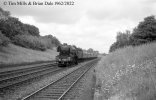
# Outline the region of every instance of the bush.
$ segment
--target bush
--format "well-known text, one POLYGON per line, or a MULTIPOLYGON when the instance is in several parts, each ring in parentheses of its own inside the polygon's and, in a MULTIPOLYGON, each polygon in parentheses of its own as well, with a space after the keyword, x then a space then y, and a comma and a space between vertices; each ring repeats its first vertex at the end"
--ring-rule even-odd
POLYGON ((0 23, 0 29, 2 33, 3 34, 8 37, 8 38, 12 40, 12 38, 16 35, 20 35, 25 34, 23 27, 22 21, 21 23, 18 19, 18 18, 9 17, 7 20, 1 20, 0 23))
POLYGON ((3 34, 12 40, 14 37, 14 36, 19 35, 28 35, 39 36, 39 29, 36 27, 32 25, 22 23, 18 18, 12 17, 10 17, 6 20, 1 20, 0 23, 0 29, 2 33, 3 34))
POLYGON ((13 39, 14 44, 27 48, 32 48, 30 49, 45 51, 47 49, 46 46, 46 41, 40 37, 29 35, 16 35, 13 39))
POLYGON ((23 27, 28 34, 34 36, 40 36, 39 33, 39 29, 35 26, 27 24, 23 24, 23 27))
POLYGON ((8 38, 1 33, 1 30, 0 33, 0 46, 7 46, 9 43, 10 42, 9 38, 8 38))
POLYGON ((48 35, 41 37, 47 41, 48 48, 49 46, 50 48, 54 46, 59 46, 61 44, 59 40, 55 37, 51 35, 48 35))
POLYGON ((112 52, 116 50, 116 49, 123 48, 130 45, 130 37, 131 35, 129 30, 124 31, 126 32, 118 32, 116 38, 116 42, 113 43, 110 47, 109 52, 112 52))

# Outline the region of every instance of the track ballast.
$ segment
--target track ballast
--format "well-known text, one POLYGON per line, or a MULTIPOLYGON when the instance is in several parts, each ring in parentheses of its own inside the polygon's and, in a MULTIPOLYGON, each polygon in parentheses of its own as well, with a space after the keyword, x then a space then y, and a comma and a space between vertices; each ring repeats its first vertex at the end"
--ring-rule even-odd
POLYGON ((66 100, 67 98, 68 97, 64 98, 64 97, 69 90, 74 86, 85 73, 97 63, 98 59, 96 59, 91 61, 90 61, 86 64, 82 66, 76 70, 68 74, 46 86, 23 98, 22 100, 64 100, 64 99, 66 100))

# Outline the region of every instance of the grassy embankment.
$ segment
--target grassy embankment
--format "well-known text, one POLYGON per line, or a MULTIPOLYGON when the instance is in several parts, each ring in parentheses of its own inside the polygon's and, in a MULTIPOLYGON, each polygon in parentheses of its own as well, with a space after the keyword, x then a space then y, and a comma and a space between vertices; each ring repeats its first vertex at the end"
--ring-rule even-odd
POLYGON ((97 85, 100 89, 100 94, 102 95, 100 98, 102 97, 102 100, 156 100, 156 43, 150 43, 152 44, 147 44, 136 47, 127 47, 123 49, 119 49, 116 51, 102 58, 102 59, 99 63, 97 69, 96 67, 97 79, 98 80, 97 85))
POLYGON ((11 44, 10 44, 6 47, 0 47, 0 64, 18 64, 26 62, 30 63, 28 62, 44 61, 50 61, 55 59, 55 57, 58 53, 57 54, 56 50, 51 50, 49 49, 45 51, 40 51, 28 49, 21 47, 11 44))

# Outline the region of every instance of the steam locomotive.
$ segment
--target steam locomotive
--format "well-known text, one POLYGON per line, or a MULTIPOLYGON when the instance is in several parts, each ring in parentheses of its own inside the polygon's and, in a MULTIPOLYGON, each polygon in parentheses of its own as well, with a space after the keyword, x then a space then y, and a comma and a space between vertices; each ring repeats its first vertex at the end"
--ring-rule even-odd
POLYGON ((93 51, 82 50, 81 48, 77 48, 76 46, 67 45, 66 43, 57 47, 57 52, 59 52, 59 54, 60 55, 56 56, 56 62, 59 64, 57 65, 63 67, 68 66, 69 66, 73 64, 78 64, 78 62, 87 60, 97 58, 98 54, 98 51, 95 51, 91 50, 93 51))

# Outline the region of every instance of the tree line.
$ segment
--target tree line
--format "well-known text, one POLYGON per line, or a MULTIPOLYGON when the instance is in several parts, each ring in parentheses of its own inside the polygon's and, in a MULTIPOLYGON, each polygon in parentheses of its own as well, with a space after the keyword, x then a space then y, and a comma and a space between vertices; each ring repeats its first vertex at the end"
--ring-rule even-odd
POLYGON ((113 43, 110 47, 109 52, 112 52, 116 50, 116 49, 123 48, 127 46, 136 46, 141 45, 147 43, 154 42, 156 39, 156 21, 155 16, 151 15, 153 16, 149 16, 145 18, 144 19, 143 21, 139 22, 138 26, 134 28, 132 32, 131 32, 128 30, 127 30, 124 32, 117 32, 116 40, 117 41, 113 43))
POLYGON ((41 36, 40 35, 39 29, 36 26, 22 23, 22 22, 18 20, 20 19, 10 16, 10 12, 8 11, 4 11, 1 7, 0 10, 0 46, 6 46, 10 43, 12 43, 23 47, 32 49, 39 50, 43 51, 47 49, 51 49, 55 46, 57 46, 61 44, 59 40, 55 37, 51 35, 41 36))

